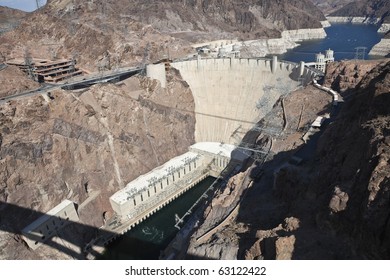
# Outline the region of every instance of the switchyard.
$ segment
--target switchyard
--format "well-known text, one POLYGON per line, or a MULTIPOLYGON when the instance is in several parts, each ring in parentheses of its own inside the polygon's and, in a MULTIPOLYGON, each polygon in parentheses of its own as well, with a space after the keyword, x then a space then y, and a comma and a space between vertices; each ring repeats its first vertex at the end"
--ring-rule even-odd
POLYGON ((82 75, 87 72, 76 67, 76 61, 72 59, 68 59, 50 60, 34 58, 28 59, 16 58, 5 62, 8 65, 12 65, 17 67, 27 74, 35 80, 40 82, 55 83, 66 80, 73 77, 82 75))

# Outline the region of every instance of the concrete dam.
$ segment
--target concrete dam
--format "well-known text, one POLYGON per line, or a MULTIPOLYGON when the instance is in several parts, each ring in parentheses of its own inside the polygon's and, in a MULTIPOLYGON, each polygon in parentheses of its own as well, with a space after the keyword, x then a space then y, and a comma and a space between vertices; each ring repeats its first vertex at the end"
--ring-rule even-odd
MULTIPOLYGON (((105 245, 118 236, 131 229, 194 186, 208 176, 219 177, 221 172, 232 176, 238 172, 247 158, 255 151, 240 147, 240 140, 235 133, 239 130, 245 133, 256 126, 257 122, 269 112, 280 98, 311 81, 319 73, 314 69, 308 68, 302 63, 298 64, 284 61, 278 61, 276 57, 272 59, 241 59, 231 58, 209 59, 198 59, 169 63, 173 67, 179 71, 184 81, 188 83, 194 97, 196 122, 195 131, 195 144, 190 147, 188 152, 173 159, 128 183, 125 187, 114 194, 110 198, 110 203, 114 212, 114 216, 108 220, 102 228, 105 233, 92 241, 87 247, 93 251, 102 251, 105 245)), ((166 87, 166 64, 161 63, 147 66, 147 76, 160 81, 162 88, 166 87)), ((36 222, 33 226, 25 228, 25 239, 34 246, 33 250, 38 247, 37 240, 41 243, 42 228, 45 224, 36 222)), ((55 212, 60 216, 63 210, 57 207, 55 212)), ((53 220, 58 215, 54 213, 53 220)))
POLYGON ((301 65, 285 61, 278 62, 276 57, 272 59, 232 59, 228 58, 196 60, 172 63, 173 67, 179 70, 183 78, 189 85, 195 101, 196 124, 195 137, 195 142, 217 142, 221 143, 238 144, 233 132, 239 130, 245 133, 270 111, 277 100, 282 96, 296 89, 300 84, 309 82, 315 74, 312 70, 301 65))

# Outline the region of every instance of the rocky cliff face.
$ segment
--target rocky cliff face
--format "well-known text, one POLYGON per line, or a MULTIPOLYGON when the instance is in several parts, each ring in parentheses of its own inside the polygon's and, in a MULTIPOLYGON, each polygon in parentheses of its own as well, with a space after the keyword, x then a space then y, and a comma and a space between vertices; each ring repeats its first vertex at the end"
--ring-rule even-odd
POLYGON ((168 56, 173 58, 182 57, 192 52, 190 42, 228 38, 233 39, 244 39, 276 38, 281 36, 281 31, 322 27, 320 21, 325 19, 322 13, 309 0, 251 1, 167 1, 148 2, 135 0, 129 1, 111 1, 51 0, 41 9, 29 15, 19 28, 2 36, 0 51, 7 57, 22 57, 27 49, 33 57, 51 58, 60 57, 75 57, 80 66, 92 70, 96 69, 98 62, 108 55, 110 56, 111 67, 140 64, 145 61, 155 61, 168 56))
POLYGON ((327 15, 337 10, 338 10, 347 4, 348 4, 354 1, 351 0, 311 0, 315 6, 316 5, 325 15, 327 15))
POLYGON ((22 11, 6 7, 0 6, 0 34, 4 33, 2 32, 7 32, 17 27, 22 19, 26 17, 27 13, 22 11))
POLYGON ((365 76, 356 88, 354 98, 346 104, 339 118, 325 132, 319 144, 318 153, 321 183, 317 184, 317 192, 322 203, 318 217, 319 225, 323 226, 332 232, 340 235, 345 234, 353 240, 355 253, 361 258, 389 258, 389 225, 390 209, 388 172, 390 167, 389 154, 390 156, 388 128, 390 111, 388 110, 390 86, 390 62, 383 62, 373 69, 365 76))
POLYGON ((102 64, 103 59, 109 57, 110 64, 104 66, 108 69, 118 67, 138 65, 144 62, 154 62, 169 55, 174 58, 181 57, 190 52, 189 44, 181 40, 162 34, 152 27, 133 20, 125 15, 119 16, 121 7, 117 7, 118 12, 108 14, 98 8, 98 3, 105 3, 105 1, 97 1, 91 2, 62 0, 64 1, 49 1, 45 7, 28 15, 17 28, 1 36, 0 52, 8 59, 15 57, 23 57, 27 50, 32 57, 53 59, 65 57, 69 58, 74 57, 80 67, 94 71, 102 64))
POLYGON ((343 17, 359 17, 380 18, 384 22, 390 22, 390 17, 389 13, 390 9, 390 5, 389 1, 385 0, 360 0, 358 1, 354 1, 350 3, 338 10, 331 14, 330 16, 343 17))
POLYGON ((325 77, 324 86, 329 87, 339 92, 344 92, 355 88, 367 74, 369 71, 379 64, 383 62, 383 60, 369 60, 365 61, 359 61, 359 63, 354 63, 350 61, 343 61, 334 63, 330 63, 327 67, 325 77))
MULTIPOLYGON (((390 31, 388 32, 387 32, 378 44, 377 44, 371 49, 370 54, 370 55, 374 55, 381 56, 390 57, 390 31)), ((390 28, 390 24, 387 25, 389 25, 388 28, 390 28)))
POLYGON ((325 19, 322 13, 317 9, 308 1, 272 1, 268 0, 262 1, 234 1, 206 0, 195 1, 191 0, 177 1, 161 1, 157 3, 146 3, 143 1, 132 0, 129 6, 128 13, 132 18, 150 24, 160 30, 167 32, 173 32, 196 31, 213 33, 217 32, 232 33, 239 36, 245 36, 244 34, 252 38, 257 38, 273 36, 283 30, 310 28, 321 28, 320 21, 325 19))
POLYGON ((26 91, 39 88, 40 84, 34 81, 18 68, 14 66, 7 66, 0 70, 0 83, 2 86, 0 89, 0 98, 26 91))
POLYGON ((191 93, 186 83, 172 70, 169 74, 167 89, 162 89, 158 82, 139 77, 134 77, 118 85, 97 85, 89 89, 74 92, 56 91, 45 97, 39 96, 8 102, 0 107, 0 163, 0 198, 1 226, 0 247, 2 259, 24 259, 71 258, 65 252, 45 245, 34 251, 28 250, 17 236, 23 228, 40 216, 34 211, 45 213, 65 199, 70 199, 79 206, 80 224, 85 226, 69 232, 69 240, 81 248, 93 238, 94 230, 103 225, 104 220, 113 214, 108 198, 128 182, 158 166, 173 157, 187 151, 188 146, 194 143, 194 105, 191 93))

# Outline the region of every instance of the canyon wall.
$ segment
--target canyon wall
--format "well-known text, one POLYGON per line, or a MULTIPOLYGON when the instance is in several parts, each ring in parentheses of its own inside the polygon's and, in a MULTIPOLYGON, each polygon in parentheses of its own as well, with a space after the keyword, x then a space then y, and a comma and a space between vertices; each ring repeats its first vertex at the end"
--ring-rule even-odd
POLYGON ((372 48, 369 54, 371 55, 378 56, 389 56, 390 52, 390 38, 382 38, 381 41, 372 48))
POLYGON ((1 259, 52 259, 83 258, 83 246, 94 237, 94 233, 113 213, 108 199, 113 193, 122 188, 130 181, 167 161, 171 158, 187 151, 189 145, 194 143, 194 129, 195 123, 193 98, 187 84, 173 70, 167 73, 167 87, 163 90, 157 81, 142 77, 133 77, 119 84, 96 85, 88 89, 76 91, 54 91, 44 98, 40 95, 3 103, 0 109, 0 201, 1 222, 0 243, 1 259), (19 237, 21 230, 66 198, 76 203, 81 223, 68 226, 59 233, 77 248, 75 254, 69 254, 65 251, 46 244, 34 251, 29 250, 19 237))

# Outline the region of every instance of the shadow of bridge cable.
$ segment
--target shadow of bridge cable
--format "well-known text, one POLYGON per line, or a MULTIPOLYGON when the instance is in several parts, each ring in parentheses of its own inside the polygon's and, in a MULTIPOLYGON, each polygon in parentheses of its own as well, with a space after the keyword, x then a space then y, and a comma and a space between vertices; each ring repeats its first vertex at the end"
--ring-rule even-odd
MULTIPOLYGON (((65 221, 64 225, 58 228, 54 234, 49 238, 42 240, 40 232, 31 232, 31 234, 23 234, 22 230, 40 217, 48 216, 58 218, 57 216, 51 216, 41 212, 5 202, 0 201, 0 231, 9 233, 14 235, 14 239, 25 245, 17 248, 25 248, 26 252, 27 253, 19 252, 19 255, 26 256, 26 258, 34 258, 33 250, 29 248, 26 242, 20 237, 24 236, 36 242, 44 244, 74 259, 85 259, 88 254, 92 257, 97 257, 102 253, 96 251, 91 247, 87 246, 91 240, 101 240, 101 245, 103 245, 103 240, 109 237, 114 237, 115 233, 96 227, 72 221, 65 221)), ((37 248, 36 251, 42 250, 42 248, 37 248)), ((3 256, 3 258, 7 258, 7 256, 3 256)))

